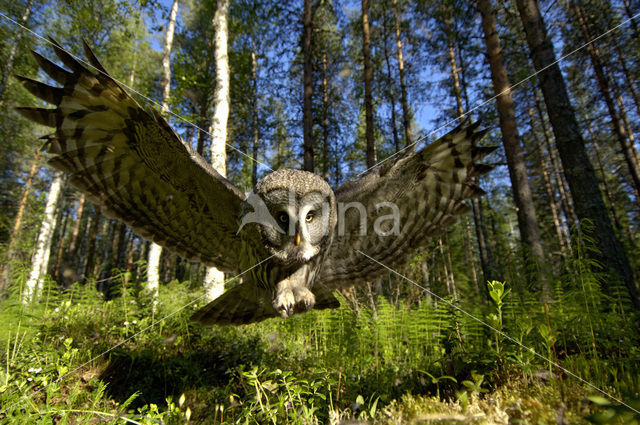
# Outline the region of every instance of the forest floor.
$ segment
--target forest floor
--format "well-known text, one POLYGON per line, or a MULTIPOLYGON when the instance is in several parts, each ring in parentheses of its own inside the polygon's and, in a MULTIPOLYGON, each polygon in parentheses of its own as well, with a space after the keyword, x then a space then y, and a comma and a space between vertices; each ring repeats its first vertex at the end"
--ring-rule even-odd
MULTIPOLYGON (((374 312, 365 309, 355 312, 346 307, 238 327, 201 327, 187 320, 199 303, 181 307, 200 296, 198 285, 175 282, 163 287, 154 313, 150 302, 127 290, 108 302, 90 286, 76 286, 64 292, 46 291, 38 304, 24 306, 14 293, 0 301, 0 341, 4 366, 0 370, 0 424, 75 424, 79 423, 192 424, 245 423, 270 424, 432 424, 460 423, 507 424, 640 423, 638 346, 623 350, 624 341, 609 347, 601 346, 590 354, 589 340, 579 346, 587 352, 573 351, 558 340, 544 351, 544 331, 532 339, 519 339, 554 357, 554 362, 628 405, 624 406, 524 348, 513 346, 443 308, 413 309, 392 306, 381 297, 374 312)), ((504 320, 504 331, 518 331, 504 320)))

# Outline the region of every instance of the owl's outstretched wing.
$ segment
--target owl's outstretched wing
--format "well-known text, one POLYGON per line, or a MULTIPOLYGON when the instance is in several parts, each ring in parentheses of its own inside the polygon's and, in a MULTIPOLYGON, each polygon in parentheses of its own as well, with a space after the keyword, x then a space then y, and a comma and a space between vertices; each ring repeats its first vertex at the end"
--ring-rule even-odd
POLYGON ((336 235, 318 280, 332 287, 344 286, 355 282, 373 278, 385 270, 381 265, 369 259, 359 251, 391 268, 400 267, 408 261, 418 248, 425 246, 430 238, 442 232, 456 220, 455 216, 468 208, 465 199, 485 193, 474 182, 474 177, 487 172, 494 167, 477 162, 496 148, 476 145, 486 132, 477 130, 479 122, 466 126, 462 124, 449 133, 418 152, 409 152, 392 161, 385 162, 371 169, 358 180, 346 182, 335 193, 339 205, 336 235))
POLYGON ((98 71, 90 70, 71 56, 52 40, 56 54, 70 72, 33 51, 41 68, 62 87, 55 87, 23 77, 18 77, 31 93, 53 105, 54 109, 25 107, 17 109, 22 115, 46 126, 55 127, 55 132, 43 137, 46 141, 44 148, 52 155, 49 164, 70 174, 70 183, 102 207, 103 212, 128 224, 140 235, 186 258, 212 265, 226 271, 237 271, 241 264, 241 239, 236 234, 238 227, 237 219, 245 198, 242 192, 217 172, 180 139, 165 120, 154 110, 147 112, 112 79, 85 42, 85 51, 89 61, 98 71))

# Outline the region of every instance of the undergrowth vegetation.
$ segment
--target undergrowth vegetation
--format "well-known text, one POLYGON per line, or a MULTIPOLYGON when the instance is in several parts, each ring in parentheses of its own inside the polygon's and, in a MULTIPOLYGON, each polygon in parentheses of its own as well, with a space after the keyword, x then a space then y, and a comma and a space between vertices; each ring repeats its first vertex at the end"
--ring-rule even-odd
POLYGON ((596 274, 598 266, 578 257, 564 280, 556 285, 549 303, 518 293, 509 282, 489 282, 489 302, 435 298, 433 302, 394 304, 381 295, 371 308, 351 309, 344 300, 340 309, 309 312, 286 320, 274 319, 248 326, 202 328, 187 320, 203 301, 198 283, 176 282, 163 286, 156 305, 144 296, 139 286, 119 274, 119 293, 109 301, 90 284, 58 290, 54 281, 46 286, 37 304, 24 305, 19 296, 25 273, 17 266, 11 289, 0 305, 0 339, 3 361, 0 371, 0 423, 84 423, 92 421, 111 423, 217 423, 292 424, 339 423, 347 419, 386 424, 466 422, 475 423, 639 423, 640 362, 637 317, 628 312, 626 299, 606 297, 599 289, 607 277, 596 274))

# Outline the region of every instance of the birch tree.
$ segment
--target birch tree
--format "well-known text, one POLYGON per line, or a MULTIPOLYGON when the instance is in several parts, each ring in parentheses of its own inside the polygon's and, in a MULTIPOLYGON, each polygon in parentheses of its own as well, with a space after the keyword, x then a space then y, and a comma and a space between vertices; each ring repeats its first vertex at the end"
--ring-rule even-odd
POLYGON ((60 171, 55 171, 47 199, 43 220, 40 228, 36 247, 36 251, 32 258, 32 265, 29 277, 24 287, 23 298, 23 302, 26 303, 36 300, 41 290, 42 280, 42 275, 46 274, 50 254, 52 237, 57 217, 57 206, 62 190, 64 178, 64 173, 60 171))
MULTIPOLYGON (((170 59, 179 4, 179 0, 174 0, 170 13, 170 17, 165 36, 162 63, 162 99, 161 108, 163 113, 167 113, 169 109, 168 105, 170 93, 171 81, 171 74, 170 59)), ((147 269, 147 284, 146 289, 153 298, 157 298, 160 278, 159 273, 159 268, 162 251, 162 247, 152 241, 149 250, 147 269)))
MULTIPOLYGON (((226 176, 226 155, 227 123, 229 114, 230 94, 230 86, 228 48, 228 28, 227 21, 229 6, 229 0, 218 0, 217 8, 214 15, 213 24, 215 35, 215 50, 214 55, 216 71, 216 83, 213 103, 214 107, 210 130, 211 138, 211 145, 210 149, 212 165, 221 176, 226 176)), ((207 267, 204 281, 205 295, 206 300, 210 301, 221 295, 224 290, 224 273, 213 267, 207 267)))

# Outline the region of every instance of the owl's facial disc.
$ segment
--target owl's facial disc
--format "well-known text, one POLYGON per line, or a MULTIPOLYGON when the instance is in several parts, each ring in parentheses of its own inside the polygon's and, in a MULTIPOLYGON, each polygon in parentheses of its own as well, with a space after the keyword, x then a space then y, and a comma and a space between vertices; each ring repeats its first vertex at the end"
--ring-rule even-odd
POLYGON ((331 222, 330 218, 332 205, 327 196, 318 192, 311 192, 301 196, 296 196, 295 192, 283 189, 277 189, 265 194, 265 201, 280 229, 275 229, 270 226, 264 226, 262 230, 265 241, 272 254, 283 263, 287 265, 301 264, 307 262, 319 253, 331 231, 331 222))

